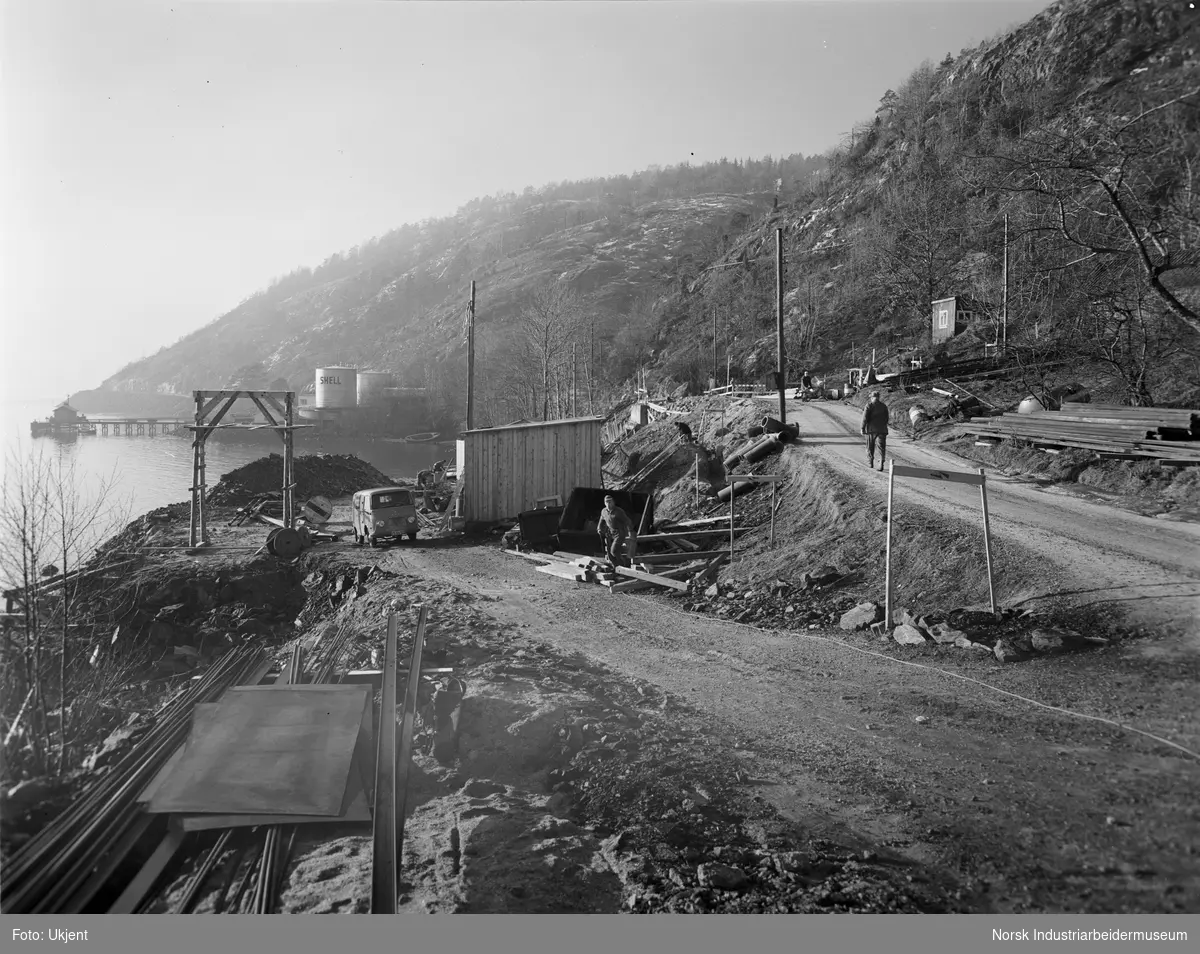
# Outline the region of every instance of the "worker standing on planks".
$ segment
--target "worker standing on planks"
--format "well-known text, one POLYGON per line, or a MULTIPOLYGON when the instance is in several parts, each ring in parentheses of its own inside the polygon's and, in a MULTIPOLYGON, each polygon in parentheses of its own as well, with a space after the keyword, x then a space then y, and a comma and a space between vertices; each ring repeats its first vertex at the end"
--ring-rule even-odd
POLYGON ((884 469, 888 428, 889 412, 887 406, 882 402, 880 390, 872 391, 870 399, 864 410, 860 432, 867 437, 867 449, 869 464, 873 470, 876 446, 878 446, 880 457, 880 471, 884 469))
POLYGON ((611 495, 605 495, 604 508, 601 512, 598 527, 598 532, 605 546, 606 553, 613 566, 631 564, 622 551, 626 540, 630 540, 630 550, 632 551, 636 542, 636 529, 627 513, 616 504, 615 498, 611 495))

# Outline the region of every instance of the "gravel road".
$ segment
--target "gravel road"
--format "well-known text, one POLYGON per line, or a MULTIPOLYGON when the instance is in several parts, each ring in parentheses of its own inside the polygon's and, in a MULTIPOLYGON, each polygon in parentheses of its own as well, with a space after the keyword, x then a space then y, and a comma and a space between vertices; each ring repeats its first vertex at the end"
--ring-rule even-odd
POLYGON ((489 598, 481 610, 564 653, 581 653, 628 677, 648 681, 704 717, 704 732, 735 748, 761 797, 810 836, 901 851, 914 861, 940 867, 986 910, 1196 910, 1200 902, 1200 813, 1193 796, 1200 779, 1200 760, 1115 727, 1054 714, 910 662, 930 664, 1050 704, 1117 720, 1200 750, 1200 735, 1192 717, 1200 702, 1197 662, 1149 658, 1118 645, 1106 650, 1003 667, 989 657, 935 656, 889 644, 764 631, 684 612, 672 597, 609 594, 599 587, 551 578, 497 548, 438 546, 432 543, 389 556, 409 572, 435 578, 489 598))
MULTIPOLYGON (((1133 624, 1185 637, 1193 650, 1200 650, 1200 528, 1198 524, 1159 520, 1107 507, 1059 490, 990 473, 987 480, 991 530, 994 535, 1019 543, 1073 577, 1077 584, 1073 590, 1045 595, 1072 598, 1079 604, 1103 604, 1119 607, 1133 624)), ((803 443, 837 471, 865 486, 867 495, 886 500, 887 472, 870 471, 858 427, 861 411, 842 404, 792 402, 788 419, 799 423, 803 443)), ((970 486, 897 478, 894 491, 897 500, 978 524, 982 516, 978 490, 970 486)), ((913 440, 894 429, 888 443, 889 458, 906 465, 959 471, 975 469, 959 457, 913 440)))

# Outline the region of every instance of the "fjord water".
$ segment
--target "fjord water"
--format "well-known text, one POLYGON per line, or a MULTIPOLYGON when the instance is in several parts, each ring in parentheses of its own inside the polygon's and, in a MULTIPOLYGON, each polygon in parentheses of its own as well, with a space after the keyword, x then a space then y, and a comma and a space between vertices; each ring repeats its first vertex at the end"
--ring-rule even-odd
MULTIPOLYGON (((81 496, 88 499, 106 479, 114 483, 110 506, 127 511, 131 519, 161 506, 189 500, 192 460, 190 431, 183 435, 127 436, 30 437, 30 422, 45 418, 63 397, 9 398, 0 406, 0 439, 3 445, 0 460, 0 474, 8 474, 14 454, 21 457, 42 452, 50 461, 74 462, 81 496)), ((422 469, 445 457, 453 461, 453 444, 410 444, 379 439, 316 437, 303 436, 296 440, 295 454, 355 454, 393 478, 412 478, 422 469)), ((262 431, 258 442, 250 444, 210 440, 206 445, 206 483, 210 488, 226 473, 271 453, 282 453, 282 442, 262 431)), ((95 414, 88 418, 98 421, 109 415, 95 414)))

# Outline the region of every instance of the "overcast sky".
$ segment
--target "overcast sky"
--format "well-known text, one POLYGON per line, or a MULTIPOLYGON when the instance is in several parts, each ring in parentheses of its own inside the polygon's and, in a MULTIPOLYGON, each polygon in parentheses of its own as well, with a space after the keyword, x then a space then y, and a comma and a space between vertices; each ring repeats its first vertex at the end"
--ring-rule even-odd
POLYGON ((882 0, 701 2, 235 2, 3 0, 1 86, 3 101, 3 249, 2 334, 4 389, 42 397, 95 386, 119 367, 210 321, 278 276, 414 220, 447 214, 475 196, 686 161, 824 152, 922 61, 958 53, 1046 8, 1042 0, 956 0, 934 3, 882 0))

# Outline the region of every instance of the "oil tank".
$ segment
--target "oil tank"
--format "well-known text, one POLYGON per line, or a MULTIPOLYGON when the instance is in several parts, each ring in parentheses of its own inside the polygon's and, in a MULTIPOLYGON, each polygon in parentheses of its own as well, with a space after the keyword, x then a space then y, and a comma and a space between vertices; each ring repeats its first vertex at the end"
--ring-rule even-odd
POLYGON ((389 372, 371 371, 362 371, 357 374, 357 403, 359 407, 378 407, 384 405, 387 396, 386 389, 392 388, 393 382, 392 376, 389 372))
POLYGON ((357 406, 357 369, 348 367, 316 368, 315 387, 315 407, 319 409, 332 408, 351 408, 357 406))

